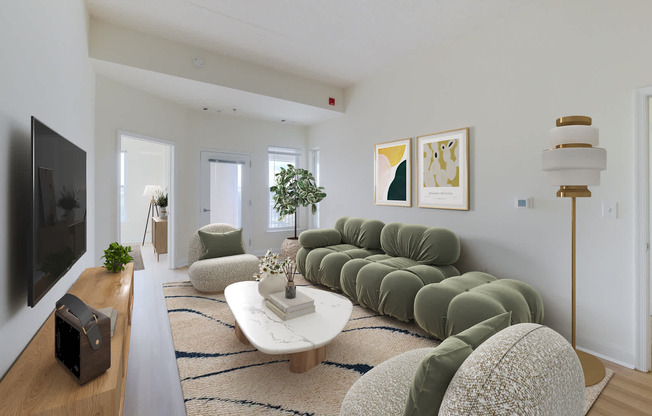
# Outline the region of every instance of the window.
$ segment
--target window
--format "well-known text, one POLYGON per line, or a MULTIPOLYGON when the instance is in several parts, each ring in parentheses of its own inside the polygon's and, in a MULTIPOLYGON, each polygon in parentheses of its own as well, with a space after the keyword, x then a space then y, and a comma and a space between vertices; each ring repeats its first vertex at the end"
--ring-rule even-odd
MULTIPOLYGON (((319 187, 320 184, 320 166, 319 161, 320 153, 319 149, 310 149, 310 158, 311 172, 315 178, 316 182, 319 187)), ((320 220, 320 215, 319 202, 317 205, 317 212, 311 216, 311 228, 319 228, 320 220)))
MULTIPOLYGON (((290 164, 298 167, 300 156, 301 154, 299 149, 292 148, 274 147, 269 146, 268 149, 268 169, 269 187, 274 186, 274 175, 279 172, 281 167, 285 168, 290 164)), ((270 191, 269 196, 269 217, 268 228, 271 230, 286 230, 294 227, 294 215, 284 217, 283 220, 279 220, 279 215, 273 208, 274 204, 273 195, 270 191)))

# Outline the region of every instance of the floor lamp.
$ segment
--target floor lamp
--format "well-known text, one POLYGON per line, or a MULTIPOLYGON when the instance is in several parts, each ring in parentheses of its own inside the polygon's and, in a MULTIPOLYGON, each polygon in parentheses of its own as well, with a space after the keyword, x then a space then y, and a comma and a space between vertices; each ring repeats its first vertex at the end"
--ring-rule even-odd
POLYGON ((592 118, 583 116, 569 116, 556 119, 556 128, 551 129, 549 135, 551 147, 543 152, 542 161, 542 169, 548 172, 551 185, 560 186, 556 197, 570 197, 572 201, 572 229, 571 233, 572 247, 571 251, 572 261, 572 346, 577 354, 583 369, 586 386, 594 385, 603 379, 605 375, 605 368, 601 361, 592 355, 576 350, 576 197, 592 197, 588 185, 600 185, 600 172, 606 169, 606 149, 595 147, 599 142, 598 128, 591 126, 592 118))
POLYGON ((161 186, 157 185, 147 185, 143 193, 143 197, 151 197, 149 205, 146 224, 144 233, 143 237, 143 241, 141 245, 144 245, 147 230, 150 220, 150 213, 153 218, 155 209, 158 217, 158 210, 154 196, 159 192, 163 192, 161 186))

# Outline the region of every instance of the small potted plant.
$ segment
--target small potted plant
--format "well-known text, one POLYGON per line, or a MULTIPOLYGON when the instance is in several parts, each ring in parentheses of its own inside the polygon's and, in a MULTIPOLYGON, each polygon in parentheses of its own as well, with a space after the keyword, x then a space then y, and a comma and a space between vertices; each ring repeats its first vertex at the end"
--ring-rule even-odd
POLYGON ((160 218, 167 218, 168 193, 166 192, 161 191, 157 191, 155 198, 156 205, 159 207, 159 214, 160 218))
POLYGON ((104 267, 110 271, 116 273, 125 269, 124 265, 132 261, 132 257, 128 254, 132 251, 130 246, 123 246, 116 242, 112 242, 106 250, 104 250, 104 254, 101 258, 105 258, 104 267))
POLYGON ((63 217, 64 221, 69 223, 74 221, 74 209, 80 207, 79 200, 78 202, 79 191, 75 190, 69 190, 64 186, 61 192, 57 205, 64 210, 64 215, 63 217))

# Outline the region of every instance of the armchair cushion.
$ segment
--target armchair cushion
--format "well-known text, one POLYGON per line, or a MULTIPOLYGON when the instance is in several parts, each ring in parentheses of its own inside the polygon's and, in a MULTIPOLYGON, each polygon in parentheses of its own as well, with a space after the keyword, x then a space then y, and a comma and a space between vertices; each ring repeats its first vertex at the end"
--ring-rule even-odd
POLYGON ((204 252, 199 256, 199 260, 242 254, 246 254, 242 242, 242 228, 236 230, 220 233, 204 231, 200 229, 198 232, 204 252))

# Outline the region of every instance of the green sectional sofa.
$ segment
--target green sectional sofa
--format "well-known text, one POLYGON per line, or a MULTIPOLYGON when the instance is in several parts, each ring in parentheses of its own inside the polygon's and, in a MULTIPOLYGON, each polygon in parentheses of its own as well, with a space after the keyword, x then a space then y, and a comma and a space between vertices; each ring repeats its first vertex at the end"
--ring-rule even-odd
POLYGON ((405 322, 413 320, 429 334, 442 340, 459 333, 484 320, 511 311, 511 323, 541 323, 543 319, 543 302, 537 291, 526 283, 509 279, 499 279, 483 272, 468 272, 461 276, 454 264, 460 256, 460 242, 456 234, 447 229, 395 222, 384 225, 381 221, 358 218, 342 217, 336 221, 334 228, 303 231, 299 236, 300 249, 296 258, 298 271, 310 281, 344 293, 354 301, 365 307, 405 322))

